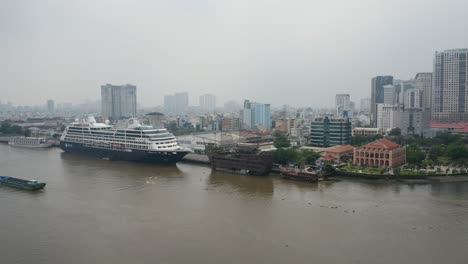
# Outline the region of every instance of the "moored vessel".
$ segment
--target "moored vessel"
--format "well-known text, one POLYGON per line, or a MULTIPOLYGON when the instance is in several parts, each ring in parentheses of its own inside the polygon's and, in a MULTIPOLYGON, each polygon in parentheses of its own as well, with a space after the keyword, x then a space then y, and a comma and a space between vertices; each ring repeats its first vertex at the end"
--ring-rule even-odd
POLYGON ((8 143, 9 145, 14 146, 22 147, 39 148, 44 148, 51 147, 53 143, 53 142, 48 140, 44 137, 11 137, 8 143))
POLYGON ((60 139, 60 146, 65 152, 86 154, 95 156, 106 159, 117 160, 123 160, 156 163, 176 163, 191 151, 180 146, 173 134, 169 132, 164 128, 154 128, 151 126, 141 124, 134 118, 129 119, 129 123, 126 128, 121 129, 117 129, 107 124, 101 123, 96 123, 94 117, 90 116, 81 122, 75 122, 68 126, 66 128, 60 139))
POLYGON ((25 180, 17 178, 6 176, 0 176, 0 184, 3 185, 7 186, 12 187, 29 190, 37 190, 42 189, 45 187, 46 183, 35 181, 37 180, 25 180))
POLYGON ((288 179, 304 181, 311 182, 317 182, 321 179, 321 175, 317 171, 310 167, 303 168, 291 167, 282 167, 284 166, 280 167, 280 172, 282 177, 288 179))
POLYGON ((232 149, 226 149, 214 146, 207 146, 206 151, 211 164, 211 167, 216 170, 233 172, 251 175, 266 175, 272 170, 272 161, 273 161, 271 152, 259 150, 256 144, 241 143, 232 149))

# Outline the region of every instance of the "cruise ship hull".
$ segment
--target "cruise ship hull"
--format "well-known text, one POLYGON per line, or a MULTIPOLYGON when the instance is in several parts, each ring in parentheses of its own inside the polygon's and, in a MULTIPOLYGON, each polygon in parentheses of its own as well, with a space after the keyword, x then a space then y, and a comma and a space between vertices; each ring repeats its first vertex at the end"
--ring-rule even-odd
POLYGON ((139 162, 154 163, 173 164, 179 161, 186 155, 190 152, 186 150, 178 151, 149 151, 132 149, 130 150, 124 150, 108 149, 91 147, 78 143, 61 141, 60 146, 65 152, 82 154, 99 157, 100 158, 106 158, 112 160, 122 160, 139 162))

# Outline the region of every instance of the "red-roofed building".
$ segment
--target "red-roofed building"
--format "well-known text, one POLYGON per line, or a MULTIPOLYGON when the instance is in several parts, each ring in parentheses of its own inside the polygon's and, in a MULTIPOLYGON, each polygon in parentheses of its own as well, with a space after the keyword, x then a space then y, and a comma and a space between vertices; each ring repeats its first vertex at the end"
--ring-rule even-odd
POLYGON ((350 145, 342 145, 340 146, 336 146, 328 148, 327 147, 324 151, 325 155, 329 155, 334 157, 335 159, 340 160, 341 160, 342 157, 349 156, 351 157, 353 154, 354 147, 350 145))
POLYGON ((449 132, 463 134, 468 133, 468 122, 460 123, 448 123, 432 122, 431 125, 432 128, 436 128, 445 130, 449 132))
POLYGON ((353 163, 357 165, 363 166, 367 166, 383 168, 391 168, 400 166, 406 163, 406 148, 399 145, 388 140, 384 139, 380 139, 358 148, 354 148, 354 152, 353 163))

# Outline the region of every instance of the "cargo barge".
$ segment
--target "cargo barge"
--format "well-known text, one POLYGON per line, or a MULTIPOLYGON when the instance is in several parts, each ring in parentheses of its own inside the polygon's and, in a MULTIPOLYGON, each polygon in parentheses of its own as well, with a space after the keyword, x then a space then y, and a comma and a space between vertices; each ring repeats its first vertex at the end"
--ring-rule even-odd
POLYGON ((0 184, 2 185, 28 190, 37 190, 42 189, 45 187, 46 183, 39 182, 35 180, 25 180, 17 178, 6 176, 0 176, 0 184))

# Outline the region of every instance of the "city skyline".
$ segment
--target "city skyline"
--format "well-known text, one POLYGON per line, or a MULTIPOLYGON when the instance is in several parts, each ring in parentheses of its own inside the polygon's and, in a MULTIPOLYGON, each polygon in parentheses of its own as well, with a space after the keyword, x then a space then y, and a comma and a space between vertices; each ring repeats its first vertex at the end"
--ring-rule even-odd
POLYGON ((99 97, 99 86, 103 83, 133 83, 139 87, 140 104, 144 106, 163 105, 163 95, 185 90, 191 94, 190 106, 196 104, 198 96, 207 93, 216 95, 220 103, 233 99, 241 103, 244 98, 269 102, 274 105, 323 106, 333 105, 334 95, 338 93, 350 93, 355 100, 368 97, 368 80, 374 76, 385 75, 397 76, 402 79, 412 79, 417 72, 431 72, 434 52, 459 47, 468 42, 467 35, 459 34, 467 25, 464 13, 468 4, 455 1, 440 3, 433 1, 392 2, 370 1, 355 3, 344 1, 316 4, 305 1, 271 2, 242 1, 218 3, 203 1, 187 5, 148 1, 137 5, 116 1, 111 12, 107 12, 108 6, 102 2, 32 3, 27 7, 15 1, 5 5, 0 14, 5 41, 0 42, 3 57, 0 66, 4 73, 0 99, 23 105, 40 104, 50 98, 58 102, 75 102, 99 97), (405 38, 407 45, 395 45, 393 39, 405 38), (441 24, 431 17, 435 14, 446 23, 441 24), (413 12, 420 9, 423 3, 425 13, 413 12), (393 16, 381 16, 389 12, 393 16))

